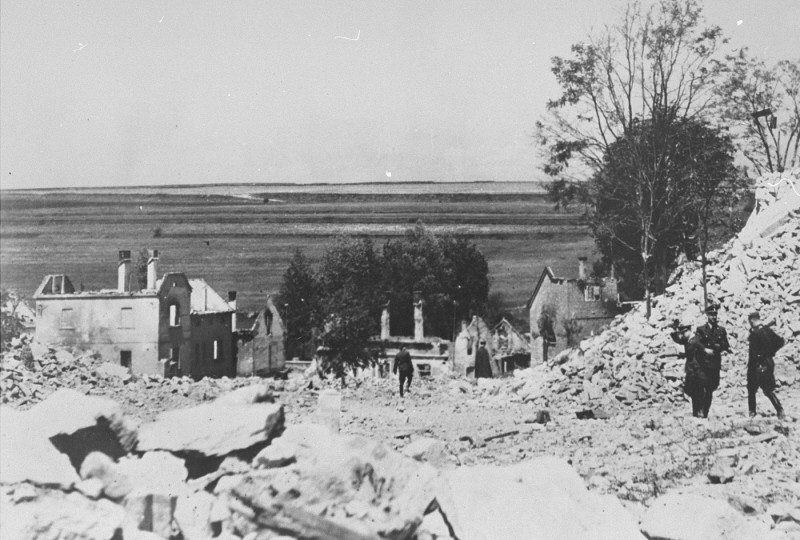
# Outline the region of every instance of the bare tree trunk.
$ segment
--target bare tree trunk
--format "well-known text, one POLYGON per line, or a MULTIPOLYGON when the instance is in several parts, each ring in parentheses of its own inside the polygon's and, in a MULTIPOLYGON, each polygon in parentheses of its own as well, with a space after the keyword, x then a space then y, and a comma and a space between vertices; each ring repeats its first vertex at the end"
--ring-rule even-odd
POLYGON ((651 282, 648 262, 649 256, 649 240, 646 232, 642 237, 642 249, 643 271, 643 278, 645 289, 646 313, 646 318, 650 320, 652 308, 651 303, 651 282))
POLYGON ((703 291, 703 304, 704 312, 708 308, 707 267, 708 231, 708 224, 710 217, 710 207, 711 203, 706 194, 706 198, 702 216, 701 258, 702 279, 703 291))

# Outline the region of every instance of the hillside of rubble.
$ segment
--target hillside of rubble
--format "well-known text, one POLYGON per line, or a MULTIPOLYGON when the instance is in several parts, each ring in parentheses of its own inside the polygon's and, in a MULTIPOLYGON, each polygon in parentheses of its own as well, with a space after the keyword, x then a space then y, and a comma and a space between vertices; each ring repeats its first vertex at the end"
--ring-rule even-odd
MULTIPOLYGON (((786 339, 786 344, 776 355, 776 375, 779 387, 796 385, 800 380, 800 168, 791 172, 761 176, 756 183, 756 207, 742 231, 724 246, 708 255, 708 295, 720 305, 719 322, 727 330, 732 352, 723 358, 720 389, 715 396, 724 397, 735 394, 745 381, 747 360, 748 314, 759 310, 763 322, 786 339)), ((653 298, 651 318, 646 318, 646 306, 642 304, 627 314, 616 318, 603 333, 583 341, 578 348, 564 352, 554 359, 555 371, 541 371, 541 377, 531 373, 531 383, 522 388, 521 392, 543 393, 550 399, 577 406, 588 405, 595 407, 645 407, 664 402, 682 402, 683 361, 670 337, 673 321, 688 318, 695 328, 705 323, 703 308, 702 271, 698 262, 688 262, 676 269, 664 294, 653 298)))
POLYGON ((720 323, 727 328, 733 352, 723 357, 722 382, 707 420, 694 418, 680 387, 684 368, 669 336, 671 321, 687 314, 702 325, 702 287, 696 262, 678 267, 665 294, 655 298, 649 321, 642 306, 614 320, 608 330, 546 364, 515 372, 511 378, 477 380, 455 376, 415 378, 409 395, 399 398, 396 379, 359 374, 345 388, 312 372, 292 372, 287 380, 248 378, 194 380, 133 375, 90 352, 44 347, 23 334, 0 357, 0 538, 180 539, 377 538, 432 540, 535 537, 542 538, 787 539, 800 537, 800 171, 759 179, 755 213, 739 235, 709 257, 709 291, 720 304, 720 323), (779 421, 764 397, 759 395, 759 417, 748 418, 745 385, 747 314, 755 309, 788 342, 776 357, 778 392, 788 417, 779 421))

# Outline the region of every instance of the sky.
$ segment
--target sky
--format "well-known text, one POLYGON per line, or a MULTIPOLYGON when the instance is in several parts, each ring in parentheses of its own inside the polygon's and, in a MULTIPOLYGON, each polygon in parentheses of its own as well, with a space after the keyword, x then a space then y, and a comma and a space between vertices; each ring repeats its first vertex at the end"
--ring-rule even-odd
MULTIPOLYGON (((616 18, 627 0, 582 0, 340 1, 268 0, 209 2, 198 1, 81 1, 3 0, 0 4, 0 189, 259 182, 311 183, 449 181, 533 181, 541 179, 539 154, 532 137, 536 120, 544 114, 546 100, 559 94, 550 67, 550 57, 569 54, 569 46, 616 18)), ((721 26, 734 47, 748 45, 752 51, 774 59, 800 57, 800 0, 709 0, 704 4, 707 22, 721 26)))

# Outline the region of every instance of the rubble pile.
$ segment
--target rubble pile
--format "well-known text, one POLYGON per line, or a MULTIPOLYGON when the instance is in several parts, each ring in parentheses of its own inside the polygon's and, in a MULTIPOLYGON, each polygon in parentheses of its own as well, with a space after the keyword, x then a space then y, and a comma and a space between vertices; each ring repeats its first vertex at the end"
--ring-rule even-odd
MULTIPOLYGON (((720 305, 719 323, 727 329, 732 353, 723 357, 721 392, 744 381, 747 361, 748 314, 755 310, 760 311, 762 320, 787 340, 786 346, 776 355, 776 376, 779 384, 791 385, 800 379, 800 168, 789 173, 769 174, 758 179, 756 191, 757 206, 743 230, 722 248, 708 255, 708 292, 720 305)), ((527 382, 514 384, 517 392, 524 400, 537 393, 544 386, 549 401, 563 402, 578 407, 648 406, 654 403, 682 400, 683 361, 678 356, 679 351, 669 336, 673 320, 688 316, 696 327, 704 324, 702 274, 699 263, 687 262, 675 271, 664 294, 653 298, 651 317, 646 318, 646 305, 640 305, 625 315, 617 317, 603 333, 583 341, 579 347, 562 353, 553 360, 555 376, 529 369, 517 375, 527 382)))
MULTIPOLYGON (((37 343, 29 333, 13 340, 11 347, 0 356, 0 403, 11 405, 17 409, 29 408, 61 388, 71 388, 90 395, 105 396, 119 402, 127 413, 146 418, 154 417, 158 412, 202 401, 213 400, 223 393, 264 381, 259 377, 221 378, 206 378, 196 381, 188 377, 165 378, 157 375, 133 374, 126 368, 105 361, 95 352, 47 347, 37 343)), ((268 380, 272 391, 295 390, 305 383, 304 377, 297 376, 286 380, 268 380)))
POLYGON ((76 538, 106 540, 184 539, 339 538, 433 539, 518 538, 521 531, 546 531, 549 538, 642 538, 637 521, 616 498, 589 493, 579 475, 564 461, 553 457, 541 458, 511 467, 481 467, 444 470, 425 462, 432 441, 419 440, 420 454, 412 458, 364 437, 337 434, 325 426, 301 423, 286 427, 282 407, 264 385, 239 389, 208 403, 164 413, 155 420, 136 427, 115 402, 62 388, 25 412, 0 406, 0 451, 4 457, 0 478, 0 533, 3 538, 76 538), (224 429, 207 418, 226 418, 224 429))

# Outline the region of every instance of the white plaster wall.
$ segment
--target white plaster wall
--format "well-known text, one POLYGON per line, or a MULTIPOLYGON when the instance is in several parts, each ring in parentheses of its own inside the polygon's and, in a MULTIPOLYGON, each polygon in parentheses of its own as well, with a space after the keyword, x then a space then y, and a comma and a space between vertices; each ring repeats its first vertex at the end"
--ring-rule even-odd
POLYGON ((72 296, 63 298, 37 299, 36 316, 36 339, 42 343, 57 346, 74 347, 85 350, 94 350, 101 354, 104 360, 116 364, 120 363, 120 351, 131 350, 131 368, 134 373, 164 374, 158 358, 159 301, 157 297, 123 296, 100 297, 84 296, 72 296), (122 328, 120 315, 123 307, 132 309, 132 328, 122 328), (72 328, 62 328, 62 309, 72 308, 72 328))

